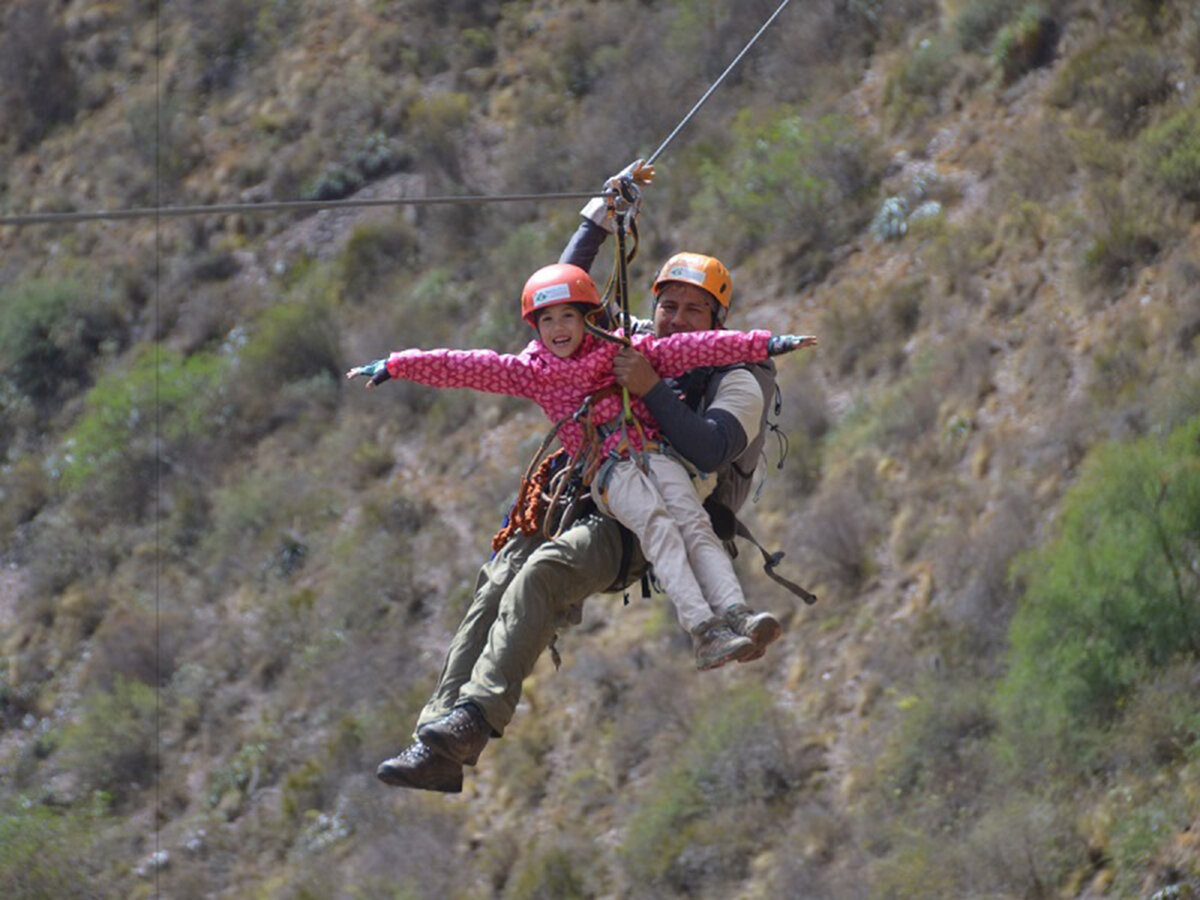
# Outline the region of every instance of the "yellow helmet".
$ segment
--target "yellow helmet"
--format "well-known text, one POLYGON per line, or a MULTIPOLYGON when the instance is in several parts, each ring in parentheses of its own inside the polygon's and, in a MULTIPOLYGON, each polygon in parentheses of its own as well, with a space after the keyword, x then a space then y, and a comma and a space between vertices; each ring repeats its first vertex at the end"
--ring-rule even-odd
POLYGON ((659 271, 652 288, 656 298, 665 283, 676 282, 696 285, 711 295, 718 304, 714 311, 719 322, 723 322, 730 306, 732 287, 732 278, 728 268, 715 257, 682 251, 670 257, 659 271))

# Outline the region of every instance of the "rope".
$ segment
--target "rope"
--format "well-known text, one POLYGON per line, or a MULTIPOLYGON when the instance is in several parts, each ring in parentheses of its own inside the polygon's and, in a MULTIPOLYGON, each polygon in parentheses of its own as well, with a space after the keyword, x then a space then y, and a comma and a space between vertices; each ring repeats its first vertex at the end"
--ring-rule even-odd
POLYGON ((791 0, 784 0, 781 4, 760 28, 724 71, 708 89, 675 128, 646 161, 646 165, 650 165, 655 161, 728 75, 736 66, 742 58, 788 4, 791 0))
POLYGON ((535 533, 539 530, 539 524, 546 502, 546 493, 550 472, 557 458, 566 451, 560 451, 543 459, 532 476, 528 474, 522 480, 518 494, 505 526, 493 536, 491 544, 493 551, 498 552, 517 531, 527 535, 535 533))

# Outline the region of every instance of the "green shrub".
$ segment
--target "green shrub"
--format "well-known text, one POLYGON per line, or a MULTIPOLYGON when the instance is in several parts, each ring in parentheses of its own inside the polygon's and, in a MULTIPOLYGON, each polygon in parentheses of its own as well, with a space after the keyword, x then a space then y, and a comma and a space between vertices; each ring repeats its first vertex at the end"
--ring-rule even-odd
POLYGON ((146 346, 135 353, 128 369, 107 374, 88 392, 83 415, 69 431, 62 446, 62 477, 64 487, 85 497, 119 519, 137 519, 151 501, 157 465, 167 474, 176 468, 186 469, 190 460, 200 459, 211 446, 222 423, 221 390, 227 362, 215 354, 196 354, 187 358, 169 349, 146 346))
POLYGON ((772 803, 783 800, 796 778, 786 751, 786 739, 775 722, 781 715, 766 690, 755 684, 734 689, 711 704, 695 723, 675 762, 640 799, 629 820, 621 853, 628 875, 642 882, 654 884, 668 893, 694 893, 702 878, 735 881, 745 877, 747 865, 772 827, 772 803))
POLYGON ((1194 602, 1200 587, 1200 576, 1190 563, 1200 546, 1200 456, 1197 452, 1200 417, 1174 431, 1168 439, 1144 438, 1127 444, 1102 446, 1087 457, 1078 483, 1066 496, 1056 536, 1041 550, 1022 558, 1019 569, 1028 584, 1010 628, 1010 669, 1000 689, 1005 724, 1018 743, 1026 736, 1043 751, 1070 750, 1084 740, 1086 729, 1110 723, 1141 680, 1181 656, 1200 657, 1200 607, 1194 602))
POLYGON ((66 730, 60 751, 68 768, 76 774, 86 789, 106 792, 117 806, 138 791, 153 785, 157 779, 157 697, 154 689, 141 681, 118 678, 110 691, 97 691, 84 698, 81 719, 66 730))
POLYGON ((1144 126, 1151 108, 1169 97, 1172 91, 1170 62, 1157 45, 1106 37, 1072 56, 1065 62, 1056 78, 1050 97, 1051 102, 1058 106, 1076 108, 1086 115, 1095 113, 1108 134, 1113 137, 1128 136, 1144 126))
POLYGON ((1059 24, 1048 15, 1046 10, 1041 4, 1033 3, 1024 7, 1016 20, 1002 29, 997 37, 993 51, 993 62, 1003 84, 1011 84, 1029 72, 1051 62, 1059 34, 1059 24))
POLYGON ((53 8, 36 0, 19 0, 6 6, 0 31, 0 136, 0 144, 6 139, 14 139, 17 150, 24 150, 41 139, 55 125, 69 121, 75 114, 79 93, 79 85, 70 61, 66 30, 55 21, 53 8))
MULTIPOLYGON (((1163 858, 1175 858, 1184 864, 1174 878, 1190 875, 1193 879, 1200 875, 1200 867, 1193 854, 1172 849, 1179 837, 1181 823, 1189 823, 1195 814, 1194 800, 1189 800, 1186 784, 1165 777, 1159 781, 1147 783, 1139 782, 1114 788, 1105 798, 1104 805, 1113 822, 1110 842, 1107 848, 1115 875, 1111 889, 1113 896, 1143 896, 1147 872, 1160 868, 1163 858)), ((1168 897, 1173 895, 1161 892, 1153 896, 1168 897)), ((1186 892, 1174 896, 1187 897, 1186 892)))
POLYGON ((950 823, 959 810, 973 806, 986 788, 989 768, 988 739, 995 729, 995 720, 986 695, 978 684, 927 678, 919 685, 920 696, 902 704, 903 717, 879 766, 879 776, 886 801, 900 806, 921 805, 936 796, 938 802, 930 804, 935 815, 943 818, 929 826, 932 830, 950 823))
POLYGON ((699 166, 700 190, 693 210, 705 221, 722 229, 712 236, 724 244, 741 243, 742 249, 778 240, 821 251, 830 249, 862 224, 868 215, 867 204, 881 174, 876 147, 851 119, 833 114, 810 120, 791 108, 783 107, 764 114, 748 109, 739 114, 732 127, 733 145, 726 157, 704 159, 699 166), (736 221, 741 234, 731 234, 730 223, 736 221))
POLYGON ((1098 286, 1119 287, 1129 284, 1137 269, 1152 262, 1162 249, 1163 233, 1161 209, 1150 199, 1143 195, 1129 192, 1120 183, 1098 182, 1088 200, 1088 216, 1086 223, 1090 236, 1082 261, 1082 269, 1085 279, 1098 286))
POLYGON ((40 900, 51 897, 60 900, 83 900, 106 894, 101 851, 102 845, 101 831, 106 822, 103 811, 95 807, 77 811, 58 811, 20 799, 0 812, 0 895, 13 900, 40 900))
POLYGON ((242 425, 250 434, 267 432, 298 417, 311 406, 331 406, 336 399, 345 367, 340 353, 337 320, 327 302, 321 299, 285 302, 270 308, 251 327, 249 336, 240 350, 231 375, 234 380, 230 390, 242 425))
POLYGON ((76 281, 35 280, 0 289, 0 373, 8 389, 40 406, 61 400, 88 382, 91 365, 99 353, 117 351, 125 339, 127 327, 118 312, 105 298, 92 295, 76 281))
POLYGON ((990 46, 994 37, 999 30, 1021 7, 1023 0, 968 0, 953 21, 954 32, 962 49, 969 51, 980 51, 990 46))
POLYGON ((212 495, 212 525, 201 540, 201 552, 208 562, 205 574, 217 583, 232 574, 254 578, 289 577, 302 562, 307 531, 330 514, 330 495, 327 486, 317 483, 312 475, 282 467, 252 469, 240 480, 215 490, 212 495))
POLYGON ((451 177, 457 177, 463 138, 473 104, 471 96, 461 92, 435 92, 418 98, 409 109, 406 133, 412 134, 419 144, 416 148, 419 157, 436 160, 440 167, 451 177))
POLYGON ((413 227, 402 217, 394 217, 384 222, 375 222, 360 226, 352 232, 341 255, 340 264, 345 293, 348 299, 357 302, 365 301, 375 290, 388 286, 390 277, 397 275, 413 265, 417 261, 418 239, 413 227))
POLYGON ((507 900, 582 900, 596 895, 588 887, 587 880, 580 870, 592 848, 555 845, 543 850, 539 847, 536 852, 520 860, 514 874, 505 886, 503 897, 507 900))
POLYGON ((890 73, 885 88, 884 98, 887 120, 892 129, 913 125, 941 111, 941 96, 958 71, 955 46, 946 36, 939 34, 934 37, 922 39, 912 51, 901 56, 890 73))
POLYGON ((238 379, 253 383, 259 391, 286 383, 306 380, 316 375, 327 374, 340 377, 343 369, 337 339, 337 320, 328 304, 318 301, 281 303, 268 309, 255 323, 238 361, 238 379))
POLYGON ((1167 190, 1189 201, 1200 200, 1200 102, 1194 102, 1187 107, 1158 124, 1147 129, 1140 137, 1139 148, 1141 157, 1152 177, 1167 190))

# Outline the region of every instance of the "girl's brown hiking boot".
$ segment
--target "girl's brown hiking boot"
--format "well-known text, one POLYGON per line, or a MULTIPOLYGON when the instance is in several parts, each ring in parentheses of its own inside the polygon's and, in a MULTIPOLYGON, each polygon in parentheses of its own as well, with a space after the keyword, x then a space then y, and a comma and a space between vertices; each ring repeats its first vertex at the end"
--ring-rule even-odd
POLYGON ((753 642, 754 648, 750 654, 739 658, 742 663, 760 658, 765 654, 767 646, 781 636, 782 628, 778 620, 769 613, 756 613, 744 604, 737 604, 726 611, 724 619, 734 633, 748 638, 753 642))
POLYGON ((734 633, 723 618, 714 617, 696 626, 691 632, 697 668, 702 671, 720 667, 731 661, 742 659, 755 649, 753 641, 746 637, 734 633))

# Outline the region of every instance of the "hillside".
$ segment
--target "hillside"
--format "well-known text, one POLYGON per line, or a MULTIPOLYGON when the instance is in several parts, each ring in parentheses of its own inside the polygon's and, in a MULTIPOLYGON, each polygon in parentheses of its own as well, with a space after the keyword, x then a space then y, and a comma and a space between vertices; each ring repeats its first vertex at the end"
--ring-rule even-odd
MULTIPOLYGON (((579 201, 411 205, 0 227, 0 896, 21 898, 1148 897, 1200 897, 1200 72, 1200 12, 1186 0, 808 0, 791 5, 663 154, 645 197, 632 279, 643 314, 657 264, 680 248, 716 254, 734 270, 733 325, 819 335, 820 348, 780 360, 783 442, 771 437, 749 525, 821 601, 804 608, 767 579, 748 544, 735 562, 751 604, 779 615, 786 633, 762 661, 699 674, 665 596, 596 596, 526 683, 518 716, 453 796, 385 788, 373 769, 407 743, 496 530, 547 424, 526 402, 391 382, 370 393, 340 377, 347 368, 405 346, 520 348, 529 338, 516 307, 527 274, 555 258, 577 224, 579 201)), ((399 0, 395 2, 11 0, 0 4, 0 215, 158 206, 586 191, 661 142, 779 4, 754 0, 399 0)))

